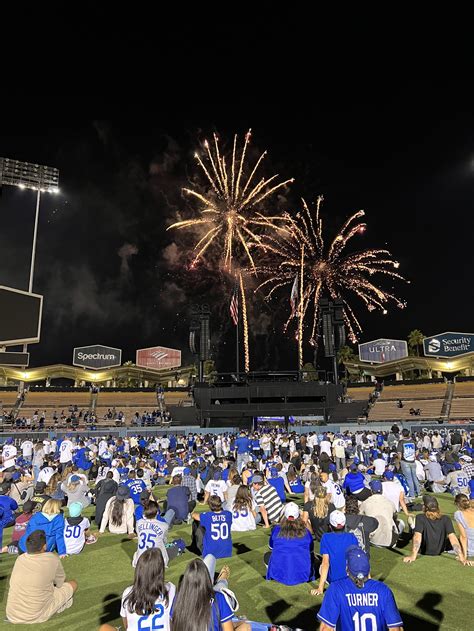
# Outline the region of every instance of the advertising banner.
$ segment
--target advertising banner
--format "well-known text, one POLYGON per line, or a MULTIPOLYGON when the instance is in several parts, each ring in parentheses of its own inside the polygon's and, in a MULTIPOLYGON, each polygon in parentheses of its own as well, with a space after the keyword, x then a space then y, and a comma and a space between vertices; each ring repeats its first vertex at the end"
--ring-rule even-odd
POLYGON ((403 340, 397 340, 385 338, 381 338, 370 342, 359 344, 359 357, 361 361, 373 363, 384 363, 401 359, 408 356, 407 342, 403 340))
POLYGON ((136 367, 149 368, 159 370, 178 368, 181 366, 181 350, 158 346, 147 348, 137 350, 136 355, 136 367))
POLYGON ((122 353, 121 349, 119 349, 102 345, 92 345, 90 346, 74 348, 73 357, 73 365, 94 370, 105 369, 120 366, 122 353))
POLYGON ((446 332, 434 336, 428 337, 423 340, 424 354, 426 356, 444 358, 452 358, 468 354, 474 352, 474 334, 468 333, 446 332))

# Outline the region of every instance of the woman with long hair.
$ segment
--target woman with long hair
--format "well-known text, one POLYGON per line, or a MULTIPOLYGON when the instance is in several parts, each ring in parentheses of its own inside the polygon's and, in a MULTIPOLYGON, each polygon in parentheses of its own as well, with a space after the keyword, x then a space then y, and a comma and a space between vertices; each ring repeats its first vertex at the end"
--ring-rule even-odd
MULTIPOLYGON (((189 563, 179 585, 171 613, 171 631, 232 631, 236 630, 243 631, 251 631, 250 625, 245 622, 232 623, 233 612, 224 595, 214 588, 211 578, 212 567, 210 570, 203 560, 196 558, 189 563)), ((227 585, 227 578, 230 572, 225 565, 217 581, 227 585)))
POLYGON ((231 508, 232 516, 232 520, 231 531, 242 532, 256 530, 256 504, 253 498, 249 487, 242 484, 239 487, 236 494, 231 508))
POLYGON ((231 472, 235 472, 231 478, 231 473, 227 482, 227 486, 228 486, 226 494, 227 499, 226 500, 225 507, 230 510, 232 510, 232 506, 237 493, 239 489, 243 482, 241 477, 234 468, 231 472))
POLYGON ((64 516, 61 510, 62 504, 62 500, 49 499, 43 506, 41 512, 34 513, 28 523, 25 533, 19 542, 19 547, 22 552, 26 552, 26 540, 31 533, 37 530, 44 530, 46 537, 47 551, 50 552, 56 551, 61 558, 67 556, 64 538, 64 529, 65 525, 64 516))
POLYGON ((170 614, 175 596, 176 589, 174 584, 165 581, 165 565, 161 550, 157 548, 151 548, 144 551, 139 558, 135 570, 134 583, 125 589, 122 596, 121 609, 120 613, 125 629, 132 631, 136 629, 160 629, 164 631, 170 631, 170 614))
POLYGON ((312 473, 309 480, 305 484, 304 499, 304 503, 310 502, 314 500, 317 489, 321 486, 321 482, 317 473, 312 473))
POLYGON ((302 518, 298 507, 293 501, 285 505, 280 524, 273 529, 270 539, 269 545, 271 552, 266 554, 264 560, 268 565, 266 580, 274 580, 285 585, 295 585, 313 580, 313 540, 311 534, 302 518))
POLYGON ((329 531, 329 514, 336 508, 330 501, 326 488, 320 485, 315 488, 313 500, 305 503, 303 507, 302 520, 313 535, 316 540, 320 541, 323 534, 329 531))
MULTIPOLYGON (((61 490, 61 474, 56 471, 50 478, 46 486, 45 494, 51 497, 61 490)), ((63 496, 64 498, 64 493, 63 496)))
POLYGON ((474 500, 470 500, 466 495, 461 493, 455 496, 455 504, 458 509, 454 514, 454 518, 459 528, 460 542, 465 558, 474 556, 474 500))
POLYGON ((120 485, 117 490, 116 495, 108 500, 105 506, 100 528, 100 533, 104 533, 107 525, 109 526, 109 531, 114 534, 124 534, 128 533, 131 538, 134 534, 134 512, 135 506, 133 501, 130 497, 130 490, 128 486, 120 485))
POLYGON ((437 556, 446 551, 448 542, 454 551, 458 560, 464 565, 474 565, 474 562, 467 561, 465 554, 454 531, 453 525, 451 520, 448 516, 441 513, 437 499, 433 496, 425 495, 423 498, 423 513, 416 515, 413 542, 412 554, 404 558, 404 563, 411 563, 415 561, 419 553, 430 556, 437 556))
POLYGON ((295 494, 304 493, 305 487, 299 475, 298 475, 296 467, 291 463, 288 468, 287 477, 288 484, 290 489, 291 493, 295 494))

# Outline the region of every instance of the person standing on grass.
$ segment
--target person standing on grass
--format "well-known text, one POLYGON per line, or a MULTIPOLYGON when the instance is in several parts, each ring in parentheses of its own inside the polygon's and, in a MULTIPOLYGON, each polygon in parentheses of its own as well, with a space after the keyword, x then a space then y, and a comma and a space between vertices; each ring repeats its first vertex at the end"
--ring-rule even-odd
POLYGON ((448 541, 456 555, 457 559, 464 565, 474 565, 474 562, 467 561, 465 554, 454 531, 453 525, 451 519, 447 516, 441 513, 437 499, 435 497, 427 495, 423 497, 423 513, 416 516, 413 540, 412 554, 403 559, 405 563, 411 563, 415 561, 419 553, 429 556, 438 556, 447 550, 448 541))
POLYGON ((418 479, 416 473, 416 466, 415 462, 416 458, 416 447, 415 440, 411 437, 408 429, 402 429, 402 437, 397 446, 397 451, 400 455, 400 462, 401 470, 408 483, 409 491, 409 497, 413 499, 420 495, 420 489, 418 479))
POLYGON ((12 571, 6 606, 7 619, 13 623, 22 623, 29 624, 47 622, 54 614, 59 613, 72 606, 73 602, 73 595, 77 588, 77 584, 74 580, 66 581, 66 575, 60 559, 57 555, 47 551, 46 533, 42 530, 35 530, 26 537, 26 553, 18 557, 12 571))
POLYGON ((393 593, 388 586, 381 582, 370 578, 370 563, 367 554, 358 547, 349 547, 346 552, 346 577, 331 584, 326 592, 320 609, 317 616, 321 623, 319 631, 383 631, 387 629, 391 631, 403 631, 403 622, 397 607, 393 593))

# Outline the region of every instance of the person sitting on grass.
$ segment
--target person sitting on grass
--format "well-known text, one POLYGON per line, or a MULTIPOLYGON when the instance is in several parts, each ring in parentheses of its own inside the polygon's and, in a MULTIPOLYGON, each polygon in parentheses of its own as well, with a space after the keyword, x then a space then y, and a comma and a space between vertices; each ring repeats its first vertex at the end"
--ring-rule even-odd
POLYGON ((33 515, 34 504, 30 499, 23 504, 23 512, 16 518, 14 528, 13 528, 11 544, 2 548, 2 552, 8 552, 10 554, 18 554, 19 541, 25 533, 29 522, 33 515))
POLYGON ((220 497, 216 495, 211 495, 208 502, 210 511, 201 513, 195 512, 192 513, 193 523, 193 539, 198 550, 202 552, 203 557, 210 554, 217 558, 226 558, 232 556, 232 544, 231 529, 233 517, 231 512, 222 509, 222 501, 220 497))
POLYGON ((248 486, 241 484, 238 489, 235 498, 231 507, 232 517, 232 523, 231 530, 232 532, 236 531, 241 532, 256 530, 256 505, 248 486))
POLYGON ((433 496, 425 495, 423 498, 423 513, 416 516, 413 540, 412 554, 403 559, 405 563, 411 563, 415 561, 419 553, 429 556, 438 556, 447 550, 448 541, 451 546, 458 560, 464 565, 474 565, 474 562, 468 561, 464 552, 454 531, 453 525, 451 520, 448 516, 441 513, 437 499, 433 496))
POLYGON ((130 497, 130 489, 126 486, 122 485, 117 488, 116 496, 109 499, 106 504, 103 515, 100 528, 100 533, 104 533, 108 524, 109 531, 114 534, 128 534, 130 538, 134 538, 134 510, 135 506, 133 501, 130 497))
POLYGON ((304 583, 314 579, 313 566, 313 539, 304 522, 301 518, 299 508, 293 501, 285 505, 280 524, 273 529, 269 544, 271 551, 265 555, 264 559, 267 569, 266 580, 274 580, 285 585, 294 585, 304 583))
POLYGON ((163 503, 164 510, 173 509, 175 513, 173 524, 181 524, 182 522, 187 520, 188 516, 194 509, 196 505, 196 501, 190 499, 191 495, 189 487, 181 486, 182 478, 180 475, 174 475, 171 481, 172 486, 167 492, 167 499, 163 503))
POLYGON ((77 584, 74 580, 66 581, 66 575, 61 562, 57 555, 47 551, 47 539, 44 530, 35 530, 26 536, 26 553, 17 558, 11 575, 6 607, 6 615, 8 620, 13 623, 22 623, 29 624, 47 622, 53 615, 73 606, 73 595, 77 588, 77 584))
POLYGON ((351 546, 358 546, 358 541, 354 534, 346 532, 345 528, 346 524, 346 517, 341 511, 335 510, 330 513, 330 532, 323 534, 320 545, 320 553, 322 556, 322 560, 320 568, 320 578, 318 588, 311 590, 311 596, 319 595, 323 593, 326 581, 330 583, 346 578, 346 550, 351 546))
POLYGON ((7 528, 13 526, 15 522, 16 516, 15 512, 18 508, 17 502, 10 497, 11 486, 11 482, 3 482, 0 487, 0 506, 3 510, 3 514, 0 519, 2 528, 7 528))
POLYGON ((82 516, 83 505, 79 502, 74 502, 68 506, 69 516, 65 518, 64 537, 67 555, 79 554, 83 549, 86 543, 95 543, 96 539, 89 531, 90 525, 89 519, 82 516))
POLYGON ((132 561, 132 566, 135 568, 139 559, 147 549, 154 548, 158 548, 162 554, 164 563, 167 568, 169 561, 178 556, 179 549, 175 546, 166 547, 169 524, 166 520, 159 517, 159 504, 152 499, 148 499, 143 502, 143 515, 136 523, 136 531, 138 538, 138 546, 132 561))
POLYGON ((161 629, 169 631, 170 627, 170 612, 175 596, 176 589, 174 584, 170 582, 165 582, 165 571, 166 563, 162 553, 165 548, 160 546, 144 550, 137 559, 134 582, 132 586, 126 588, 123 593, 120 613, 125 629, 132 631, 136 629, 161 629))
POLYGON ((331 584, 325 594, 322 605, 317 615, 321 623, 318 631, 333 631, 337 629, 378 630, 403 631, 403 623, 392 592, 384 583, 370 579, 370 563, 367 554, 359 548, 350 546, 346 552, 346 577, 331 584))
POLYGON ((78 502, 85 508, 89 505, 91 501, 88 495, 89 491, 88 484, 83 481, 79 475, 73 473, 67 482, 65 480, 61 485, 61 489, 67 498, 67 505, 78 502))
MULTIPOLYGON (((219 583, 227 587, 227 580, 230 573, 229 568, 225 565, 215 586, 213 583, 214 572, 213 565, 207 566, 202 559, 197 558, 192 560, 188 565, 181 580, 173 605, 171 613, 172 622, 171 627, 172 631, 251 631, 251 625, 246 622, 231 622, 234 613, 225 596, 220 590, 219 583)), ((211 559, 216 560, 210 555, 211 559)))
POLYGON ((454 514, 454 518, 458 526, 460 535, 460 543, 465 557, 474 557, 474 500, 470 500, 465 494, 458 494, 455 498, 455 504, 458 509, 454 514))
POLYGON ((257 505, 259 513, 256 518, 256 524, 263 520, 264 528, 270 528, 270 524, 278 524, 282 513, 283 507, 282 503, 275 488, 268 484, 264 485, 264 478, 259 474, 254 474, 251 480, 255 501, 257 505))
POLYGON ((57 551, 60 557, 63 558, 67 555, 64 537, 64 516, 61 510, 62 506, 61 500, 50 499, 43 506, 41 512, 34 513, 28 523, 25 533, 19 541, 19 548, 22 552, 26 552, 26 540, 31 533, 37 530, 41 530, 45 532, 47 544, 47 552, 57 551))
POLYGON ((328 532, 329 528, 329 514, 335 510, 335 506, 329 501, 329 496, 325 487, 321 486, 315 486, 313 494, 314 498, 312 501, 308 501, 304 504, 303 509, 302 518, 306 526, 313 535, 316 541, 320 541, 324 533, 328 532))

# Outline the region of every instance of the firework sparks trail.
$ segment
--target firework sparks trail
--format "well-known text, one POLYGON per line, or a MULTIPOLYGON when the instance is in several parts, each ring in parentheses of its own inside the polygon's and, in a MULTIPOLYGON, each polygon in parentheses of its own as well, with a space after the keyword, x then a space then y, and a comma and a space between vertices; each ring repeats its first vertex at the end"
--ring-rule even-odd
POLYGON ((244 334, 244 348, 245 368, 245 372, 249 372, 250 366, 249 348, 248 333, 248 325, 247 310, 245 290, 242 273, 239 276, 239 282, 241 295, 242 305, 242 315, 244 334))
POLYGON ((393 302, 400 308, 405 308, 405 303, 392 293, 381 288, 372 281, 372 276, 379 274, 406 281, 397 271, 399 264, 386 249, 367 249, 359 252, 345 254, 346 246, 353 237, 366 231, 366 224, 359 221, 366 213, 361 210, 349 217, 327 248, 325 244, 323 221, 319 212, 324 197, 320 196, 317 201, 314 217, 306 202, 302 199, 302 210, 294 217, 285 212, 281 217, 261 217, 262 223, 267 224, 268 232, 257 245, 270 255, 269 264, 258 267, 255 271, 266 278, 255 290, 263 289, 267 300, 280 288, 292 284, 298 275, 303 274, 300 283, 300 311, 291 313, 285 325, 285 331, 292 319, 298 317, 303 320, 308 316, 311 331, 309 341, 313 346, 317 346, 317 330, 320 300, 326 292, 333 300, 342 299, 344 306, 344 318, 350 340, 355 344, 362 328, 351 306, 351 294, 360 299, 369 311, 379 309, 386 315, 388 303, 393 302))
MULTIPOLYGON (((194 155, 208 185, 208 191, 183 188, 185 193, 200 203, 199 216, 173 223, 168 229, 203 231, 194 247, 194 257, 191 264, 192 268, 212 250, 225 272, 231 273, 245 261, 253 273, 257 270, 251 250, 261 242, 261 237, 258 233, 266 223, 261 211, 266 201, 279 190, 287 186, 293 179, 277 182, 278 174, 268 178, 262 177, 258 179, 257 173, 267 153, 262 153, 253 166, 248 164, 247 156, 251 135, 251 129, 245 135, 242 150, 238 149, 238 135, 234 136, 232 151, 227 156, 222 152, 218 137, 214 133, 213 142, 204 141, 205 152, 202 158, 198 152, 194 155)), ((247 371, 249 362, 248 353, 248 323, 244 319, 244 345, 247 371)), ((244 281, 240 275, 243 307, 246 311, 244 281)))
POLYGON ((240 255, 249 262, 252 269, 256 268, 251 250, 261 239, 256 230, 263 224, 259 210, 269 197, 293 181, 292 179, 277 183, 278 174, 268 178, 255 179, 257 172, 266 155, 266 151, 260 155, 253 167, 247 164, 246 158, 251 137, 251 129, 246 134, 241 152, 238 148, 238 135, 234 136, 232 151, 228 157, 222 152, 216 133, 211 144, 206 140, 204 144, 205 152, 203 157, 198 153, 194 154, 210 188, 207 193, 184 187, 184 192, 200 202, 199 217, 173 223, 168 229, 204 229, 204 235, 199 239, 194 248, 195 254, 192 265, 202 259, 210 247, 216 252, 226 271, 231 272, 236 258, 240 261, 240 255))

